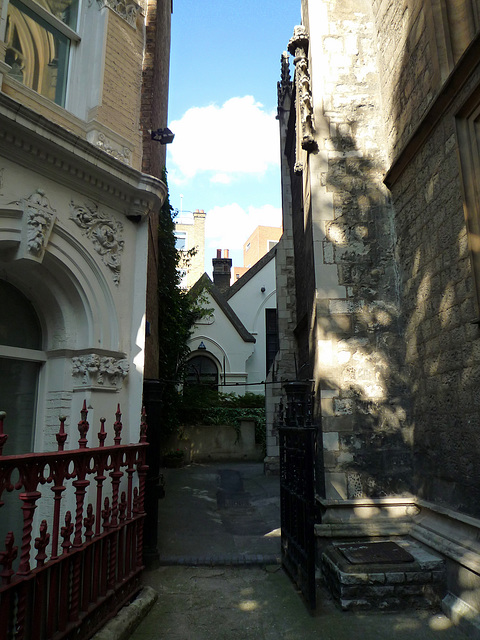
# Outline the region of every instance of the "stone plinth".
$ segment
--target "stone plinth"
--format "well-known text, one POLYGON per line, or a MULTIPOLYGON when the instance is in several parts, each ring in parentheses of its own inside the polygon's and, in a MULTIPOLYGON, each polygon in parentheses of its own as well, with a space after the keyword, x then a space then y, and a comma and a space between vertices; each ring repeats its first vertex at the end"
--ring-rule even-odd
POLYGON ((321 565, 324 582, 332 594, 335 600, 343 610, 396 610, 411 607, 427 608, 434 605, 438 605, 445 591, 445 563, 443 558, 427 549, 422 545, 410 539, 403 539, 394 541, 413 556, 413 562, 365 564, 351 564, 338 548, 343 543, 337 542, 328 546, 322 556, 321 565))

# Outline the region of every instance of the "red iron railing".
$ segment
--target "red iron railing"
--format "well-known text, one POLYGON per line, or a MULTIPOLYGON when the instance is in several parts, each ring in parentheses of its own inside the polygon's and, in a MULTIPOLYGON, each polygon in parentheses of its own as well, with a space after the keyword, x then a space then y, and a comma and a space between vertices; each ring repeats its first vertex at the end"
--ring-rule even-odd
POLYGON ((147 445, 145 415, 143 411, 139 444, 120 445, 122 428, 120 406, 116 413, 114 445, 106 446, 105 418, 101 419, 97 447, 87 448, 87 409, 84 403, 78 428, 80 435, 78 449, 65 450, 65 418, 60 418, 60 429, 57 435, 58 451, 23 455, 3 456, 3 449, 8 437, 3 431, 5 414, 0 412, 0 507, 4 506, 5 491, 18 493, 23 525, 20 540, 16 540, 13 532, 7 532, 4 549, 0 554, 0 640, 42 640, 74 638, 78 640, 89 638, 139 590, 142 561, 145 480, 147 469, 145 455, 147 445), (33 529, 35 509, 42 505, 41 514, 50 514, 39 525, 37 537, 33 529), (65 512, 64 502, 70 502, 72 508, 65 512))

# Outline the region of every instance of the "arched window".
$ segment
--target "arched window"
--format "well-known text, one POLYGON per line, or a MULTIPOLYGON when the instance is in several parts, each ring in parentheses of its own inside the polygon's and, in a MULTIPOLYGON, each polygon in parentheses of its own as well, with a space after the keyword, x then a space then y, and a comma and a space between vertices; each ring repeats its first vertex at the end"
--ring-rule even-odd
POLYGON ((198 384, 209 385, 213 387, 218 387, 218 370, 217 366, 213 360, 206 356, 193 356, 188 362, 187 374, 186 379, 186 384, 193 385, 198 384))
POLYGON ((6 49, 5 60, 11 67, 9 74, 18 81, 49 99, 63 106, 65 102, 68 66, 71 45, 80 39, 75 31, 77 24, 78 4, 77 0, 50 1, 41 3, 42 6, 37 8, 36 3, 24 3, 20 0, 9 0, 6 27, 6 49))
POLYGON ((41 365, 45 358, 42 348, 42 334, 39 319, 30 301, 17 289, 8 283, 0 280, 0 298, 2 302, 0 316, 0 410, 7 412, 5 431, 9 437, 4 449, 4 454, 9 455, 32 452, 38 380, 41 365))

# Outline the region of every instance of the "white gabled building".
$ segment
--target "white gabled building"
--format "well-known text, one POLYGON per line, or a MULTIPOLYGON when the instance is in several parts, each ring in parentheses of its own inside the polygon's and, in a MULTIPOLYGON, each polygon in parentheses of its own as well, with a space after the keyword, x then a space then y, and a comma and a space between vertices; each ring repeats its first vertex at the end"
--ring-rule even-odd
POLYGON ((247 392, 264 393, 264 382, 276 351, 277 341, 276 318, 275 263, 276 248, 274 247, 230 287, 231 259, 218 253, 217 258, 213 260, 213 282, 206 273, 197 282, 192 289, 193 294, 204 296, 204 304, 212 312, 195 325, 189 344, 191 354, 189 362, 191 378, 218 385, 219 391, 241 395, 247 392))

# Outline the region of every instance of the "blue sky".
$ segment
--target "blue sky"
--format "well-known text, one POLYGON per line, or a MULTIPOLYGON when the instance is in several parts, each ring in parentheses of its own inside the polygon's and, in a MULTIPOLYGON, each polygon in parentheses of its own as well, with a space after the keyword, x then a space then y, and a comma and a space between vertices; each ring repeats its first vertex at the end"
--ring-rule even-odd
POLYGON ((168 148, 167 164, 171 205, 185 212, 203 208, 206 212, 206 271, 211 274, 211 260, 217 249, 229 249, 235 265, 243 265, 242 245, 258 224, 277 226, 281 225, 278 124, 275 119, 277 96, 276 84, 280 77, 280 57, 293 33, 293 27, 300 22, 300 0, 173 0, 169 104, 169 126, 177 137, 168 148))

